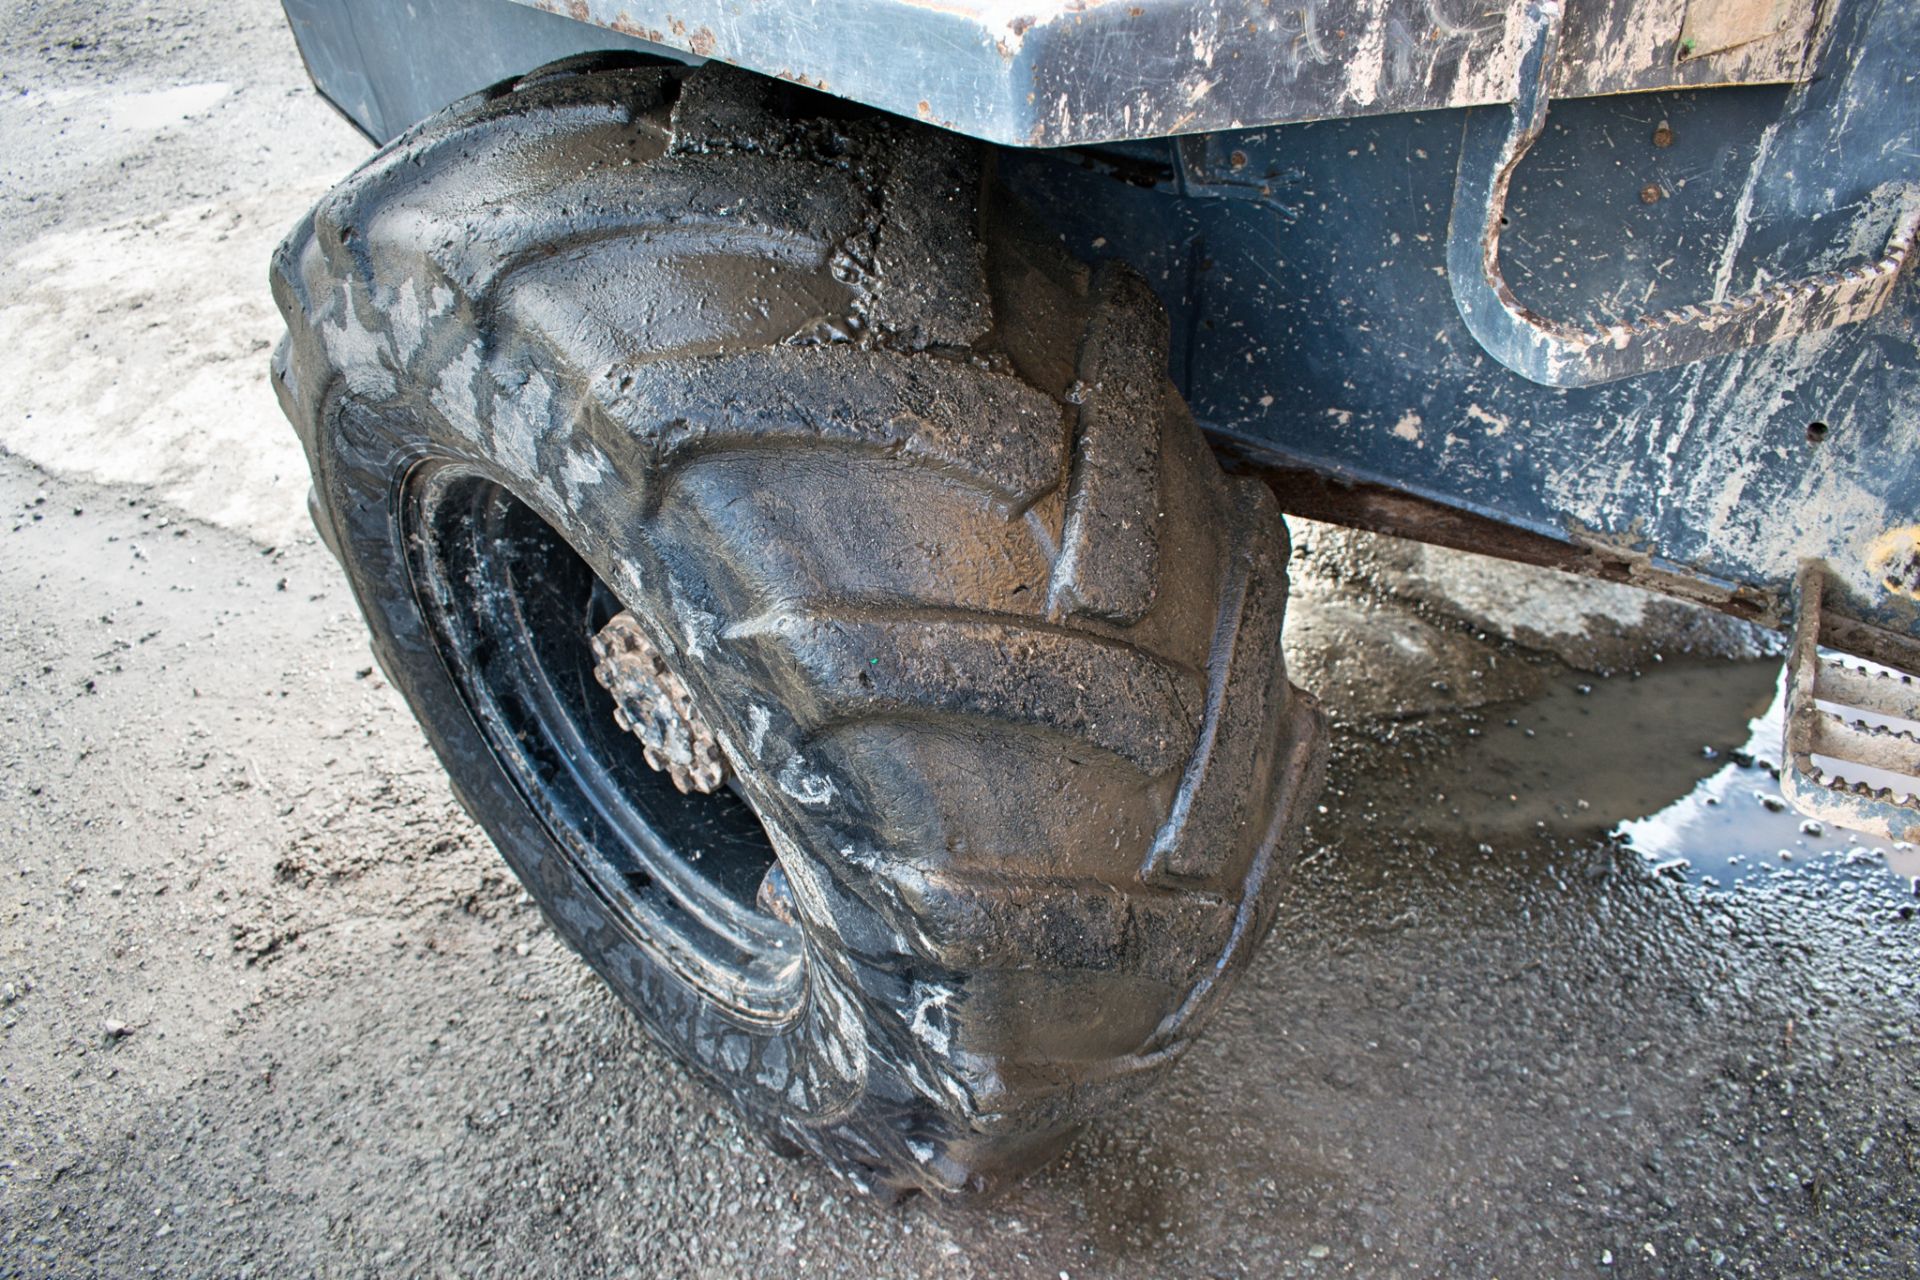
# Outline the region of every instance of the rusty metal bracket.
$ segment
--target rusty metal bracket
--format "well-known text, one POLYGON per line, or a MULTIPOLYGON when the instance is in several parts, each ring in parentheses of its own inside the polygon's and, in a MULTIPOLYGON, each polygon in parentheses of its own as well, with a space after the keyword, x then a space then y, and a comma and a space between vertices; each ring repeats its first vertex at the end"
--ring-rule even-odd
POLYGON ((1730 299, 1706 301, 1610 324, 1584 327, 1543 317, 1520 302, 1501 273, 1499 247, 1509 188, 1517 167, 1543 131, 1559 52, 1563 14, 1562 0, 1528 0, 1522 19, 1524 34, 1510 114, 1480 109, 1469 114, 1459 162, 1448 243, 1448 270, 1455 303, 1470 332, 1495 359, 1517 374, 1550 387, 1585 387, 1862 321, 1885 307, 1902 270, 1915 255, 1916 233, 1920 233, 1920 184, 1903 184, 1884 252, 1874 260, 1761 288, 1730 299))
POLYGON ((1783 793, 1801 812, 1858 831, 1897 840, 1920 840, 1920 678, 1920 641, 1850 618, 1833 607, 1825 565, 1814 560, 1803 567, 1798 578, 1794 642, 1789 657, 1788 691, 1781 781, 1783 793))

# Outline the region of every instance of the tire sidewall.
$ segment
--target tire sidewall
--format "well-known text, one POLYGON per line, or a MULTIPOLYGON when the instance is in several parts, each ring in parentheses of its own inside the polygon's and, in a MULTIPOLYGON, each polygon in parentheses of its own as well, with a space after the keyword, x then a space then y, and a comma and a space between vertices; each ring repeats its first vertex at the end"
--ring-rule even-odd
MULTIPOLYGON (((642 526, 636 505, 645 491, 644 477, 596 485, 591 500, 577 507, 540 475, 516 474, 475 441, 485 430, 475 422, 456 430, 438 410, 403 397, 378 402, 340 389, 324 405, 315 464, 322 509, 332 523, 342 564, 372 633, 372 645, 383 671, 411 708, 448 772, 455 794, 489 836, 551 924, 692 1070, 731 1093, 755 1117, 831 1159, 835 1149, 818 1131, 848 1117, 869 1087, 868 1034, 834 909, 827 906, 811 861, 775 823, 768 827, 794 889, 803 947, 801 991, 795 1016, 779 1024, 748 1021, 711 999, 625 923, 591 886, 493 749, 445 661, 415 578, 407 504, 416 469, 452 464, 498 483, 560 533, 635 614, 652 639, 682 647, 662 621, 661 601, 631 598, 636 567, 656 563, 650 548, 619 537, 642 526)), ((510 400, 489 405, 494 421, 519 410, 510 400)), ((683 679, 693 686, 701 673, 682 663, 683 679)), ((694 690, 703 707, 714 705, 704 688, 694 690)))

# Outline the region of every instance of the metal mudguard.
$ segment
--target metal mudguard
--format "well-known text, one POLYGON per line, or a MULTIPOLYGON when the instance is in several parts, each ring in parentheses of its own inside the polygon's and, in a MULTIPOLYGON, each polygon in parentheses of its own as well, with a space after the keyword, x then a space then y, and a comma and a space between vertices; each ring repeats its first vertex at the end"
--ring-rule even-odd
MULTIPOLYGON (((937 2, 926 0, 552 0, 482 5, 441 0, 285 0, 314 77, 350 116, 383 137, 494 78, 585 48, 631 47, 720 59, 1000 144, 1049 147, 1507 101, 1526 36, 1525 3, 1482 4, 1467 0, 1089 0, 937 2)), ((1665 88, 1791 82, 1803 79, 1830 8, 1809 0, 1569 0, 1554 96, 1583 97, 1665 88)))
MULTIPOLYGON (((1520 4, 1487 4, 1466 0, 1185 0, 971 0, 832 0, 522 0, 534 6, 705 57, 713 57, 991 141, 1016 146, 1074 145, 1318 119, 1484 104, 1509 98, 1524 36, 1520 4)), ((1815 0, 1571 0, 1557 96, 1581 97, 1672 87, 1792 81, 1802 73, 1817 21, 1815 0)))

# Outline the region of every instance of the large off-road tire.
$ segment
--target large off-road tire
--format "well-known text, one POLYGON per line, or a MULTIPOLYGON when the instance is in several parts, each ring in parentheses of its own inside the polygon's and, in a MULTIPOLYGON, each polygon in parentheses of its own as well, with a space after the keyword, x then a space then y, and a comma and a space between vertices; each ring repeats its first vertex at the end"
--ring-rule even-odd
POLYGON ((316 522, 350 577, 384 668, 412 705, 462 797, 561 933, 679 1056, 769 1130, 871 1187, 946 1193, 987 1189, 1056 1153, 1076 1126, 1151 1084, 1205 1023, 1269 924, 1298 817, 1318 784, 1320 718, 1285 677, 1280 642, 1289 542, 1269 492, 1223 475, 1165 374, 1166 319, 1145 283, 1122 266, 1086 271, 1035 234, 998 195, 981 146, 719 66, 690 72, 607 56, 560 63, 464 100, 389 145, 317 205, 276 255, 272 282, 290 332, 275 361, 276 384, 313 465, 316 522), (590 636, 623 608, 678 679, 733 775, 732 790, 682 796, 648 767, 591 673, 590 636))

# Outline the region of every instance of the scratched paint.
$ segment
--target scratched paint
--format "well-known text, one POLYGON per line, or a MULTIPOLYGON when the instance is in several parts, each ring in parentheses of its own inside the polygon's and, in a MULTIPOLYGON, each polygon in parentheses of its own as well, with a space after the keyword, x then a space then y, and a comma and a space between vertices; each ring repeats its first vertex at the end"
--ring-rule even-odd
MULTIPOLYGON (((1781 623, 1794 574, 1807 556, 1828 558, 1856 609, 1884 624, 1920 634, 1920 601, 1889 592, 1867 563, 1870 544, 1920 511, 1920 279, 1908 264, 1881 312, 1856 324, 1591 388, 1539 388, 1496 364, 1460 321, 1444 259, 1464 124, 1457 113, 1354 119, 1196 137, 1166 148, 1166 185, 1142 191, 1024 156, 1001 167, 1079 253, 1124 256, 1152 281, 1174 317, 1173 371, 1198 416, 1239 450, 1403 490, 1588 548, 1636 581, 1696 584, 1699 596, 1781 623), (1409 411, 1420 415, 1422 449, 1395 432, 1409 411)), ((1920 46, 1920 7, 1851 7, 1822 77, 1802 87, 1554 101, 1545 132, 1514 175, 1501 251, 1506 281, 1531 311, 1598 327, 1867 261, 1884 248, 1920 139, 1908 50, 1920 46), (1652 181, 1669 194, 1650 206, 1638 194, 1652 181)))
POLYGON ((1878 578, 1888 591, 1912 599, 1920 600, 1920 524, 1890 530, 1877 537, 1868 548, 1867 559, 1870 572, 1878 578))
MULTIPOLYGON (((1712 298, 1586 326, 1548 317, 1521 302, 1505 280, 1499 258, 1510 180, 1547 124, 1552 70, 1559 63, 1564 11, 1560 0, 1530 0, 1525 13, 1526 53, 1517 72, 1510 120, 1495 112, 1475 113, 1469 121, 1455 188, 1448 251, 1449 280, 1464 321, 1479 343, 1503 365, 1529 379, 1560 388, 1587 386, 1791 339, 1867 319, 1888 304, 1920 234, 1920 184, 1885 184, 1869 206, 1892 204, 1892 214, 1873 206, 1856 221, 1853 239, 1873 244, 1867 254, 1834 269, 1767 283, 1735 297, 1726 296, 1727 269, 1748 229, 1738 217, 1712 298)), ((1663 195, 1661 183, 1642 188, 1642 203, 1653 204, 1663 195)), ((1742 199, 1742 213, 1750 207, 1756 164, 1742 199)))
MULTIPOLYGON (((520 0, 524 4, 803 83, 978 137, 1015 146, 1059 146, 1294 121, 1491 103, 1506 99, 1519 49, 1519 4, 1480 6, 1465 0, 1174 0, 848 0, 833 7, 829 21, 811 4, 788 0, 742 5, 720 0, 575 0, 520 0)), ((1680 56, 1689 0, 1570 0, 1572 43, 1557 88, 1566 95, 1596 95, 1666 87, 1790 81, 1803 75, 1819 12, 1815 0, 1768 0, 1783 7, 1778 28, 1706 55, 1680 56)))

